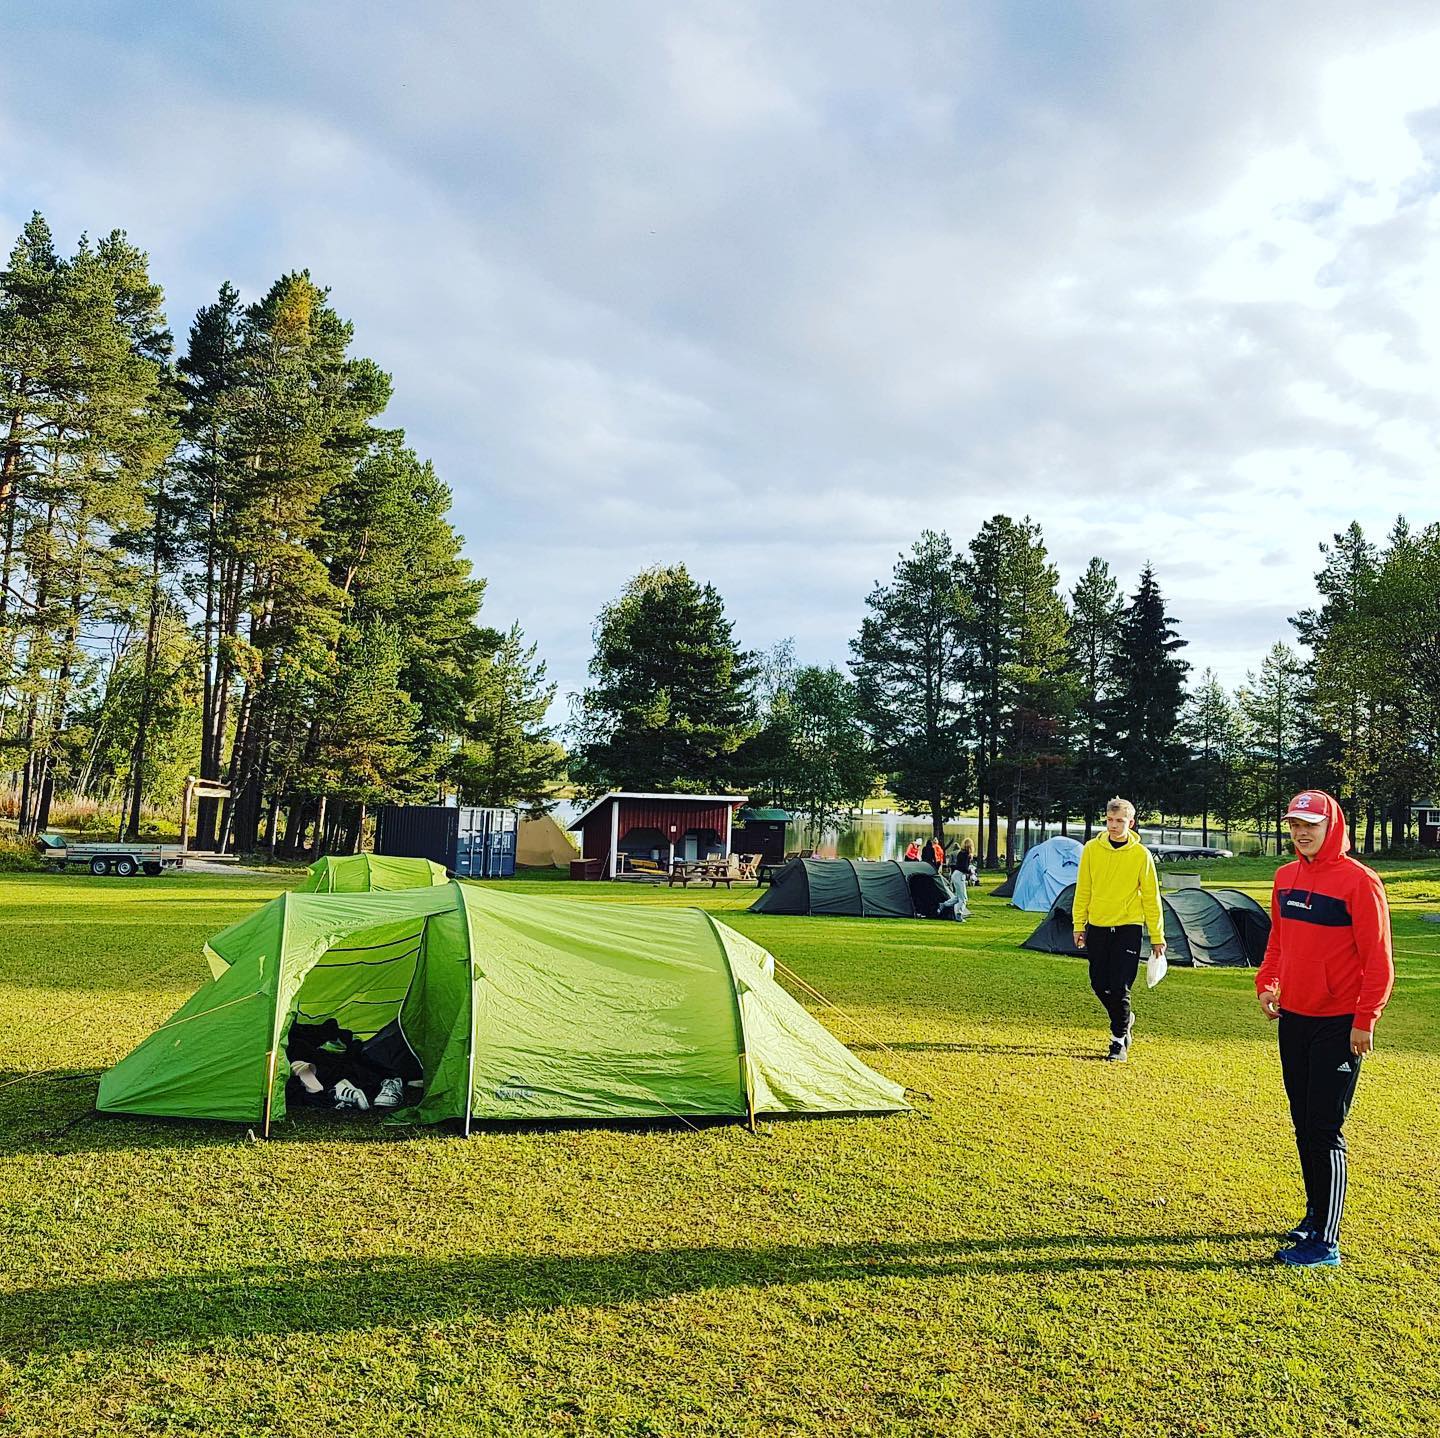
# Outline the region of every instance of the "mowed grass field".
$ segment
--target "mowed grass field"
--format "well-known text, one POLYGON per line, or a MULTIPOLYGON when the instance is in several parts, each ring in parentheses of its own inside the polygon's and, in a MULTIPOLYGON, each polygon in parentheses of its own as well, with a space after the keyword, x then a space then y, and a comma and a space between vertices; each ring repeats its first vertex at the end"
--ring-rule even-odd
MULTIPOLYGON (((11 876, 0 883, 0 1432, 21 1434, 478 1435, 1432 1434, 1440 1430, 1440 931, 1421 916, 1440 908, 1440 865, 1388 866, 1400 978, 1348 1125, 1353 1162, 1342 1271, 1287 1273, 1270 1262, 1278 1234, 1303 1208, 1273 1045, 1246 972, 1178 970, 1140 998, 1132 1062, 1105 1065, 1103 1021, 1080 962, 1019 951, 1036 918, 979 897, 970 924, 750 917, 752 894, 555 883, 544 890, 612 903, 699 903, 718 912, 839 1006, 809 1005, 869 1062, 918 1090, 914 1116, 733 1125, 410 1132, 311 1114, 285 1124, 268 1144, 231 1125, 88 1118, 97 1078, 207 977, 200 943, 294 877, 110 879, 11 876)), ((1269 892, 1263 861, 1208 867, 1207 880, 1269 892)))

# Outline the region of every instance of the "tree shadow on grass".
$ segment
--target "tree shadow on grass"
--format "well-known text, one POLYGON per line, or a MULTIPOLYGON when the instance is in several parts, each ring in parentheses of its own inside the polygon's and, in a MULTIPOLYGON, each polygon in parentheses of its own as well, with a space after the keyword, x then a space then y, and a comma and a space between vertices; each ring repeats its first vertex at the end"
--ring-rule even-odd
POLYGON ((1077 1234, 965 1240, 627 1251, 608 1255, 475 1255, 445 1259, 394 1257, 288 1263, 151 1278, 62 1283, 10 1293, 0 1311, 0 1351, 17 1358, 103 1343, 201 1343, 219 1338, 340 1333, 359 1329, 478 1319, 501 1321, 514 1314, 640 1304, 708 1290, 787 1287, 815 1283, 1103 1272, 1246 1270, 1269 1266, 1251 1253, 1224 1253, 1227 1245, 1274 1238, 1272 1233, 1077 1234))

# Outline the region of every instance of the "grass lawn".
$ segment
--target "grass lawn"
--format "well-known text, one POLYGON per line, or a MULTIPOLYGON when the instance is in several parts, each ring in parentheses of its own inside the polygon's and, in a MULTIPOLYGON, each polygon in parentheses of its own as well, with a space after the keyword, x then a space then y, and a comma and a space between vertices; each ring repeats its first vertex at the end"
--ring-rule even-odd
MULTIPOLYGON (((291 880, 284 877, 0 877, 0 1434, 452 1435, 617 1434, 1430 1434, 1440 1431, 1440 933, 1421 916, 1440 907, 1440 864, 1389 865, 1400 979, 1348 1126, 1353 1159, 1342 1271, 1287 1273, 1269 1262, 1278 1234, 1303 1208, 1270 1028, 1258 1017, 1248 973, 1179 970, 1139 999, 1133 1062, 1103 1064, 1104 1029, 1081 963, 1016 950, 1036 918, 981 897, 971 924, 750 917, 752 894, 555 883, 545 889, 616 903, 699 903, 720 913, 840 1005, 820 1016, 873 1065, 923 1092, 914 1117, 729 1125, 409 1133, 303 1114, 262 1144, 234 1125, 87 1118, 98 1073, 166 1017, 206 976, 200 941, 291 880)), ((1207 883, 1237 882, 1264 896, 1271 865, 1240 860, 1206 867, 1207 883)))

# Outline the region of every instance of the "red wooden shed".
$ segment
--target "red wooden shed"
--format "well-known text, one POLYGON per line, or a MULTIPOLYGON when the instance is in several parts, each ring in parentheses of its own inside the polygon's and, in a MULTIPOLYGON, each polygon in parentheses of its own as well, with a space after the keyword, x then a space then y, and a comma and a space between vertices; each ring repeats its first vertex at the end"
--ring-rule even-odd
POLYGON ((598 799, 568 827, 580 833, 581 851, 587 860, 600 860, 602 878, 615 876, 617 854, 648 858, 667 866, 676 859, 699 859, 729 856, 733 816, 739 807, 748 803, 748 796, 675 794, 611 791, 598 799))

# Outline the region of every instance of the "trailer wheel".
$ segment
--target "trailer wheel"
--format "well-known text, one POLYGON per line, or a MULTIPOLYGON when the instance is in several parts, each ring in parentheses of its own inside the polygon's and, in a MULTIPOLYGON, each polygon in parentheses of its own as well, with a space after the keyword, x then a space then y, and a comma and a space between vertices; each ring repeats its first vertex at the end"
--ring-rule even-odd
POLYGON ((158 862, 145 862, 142 867, 145 874, 149 876, 157 876, 161 874, 163 870, 162 864, 158 862))
POLYGON ((116 874, 121 877, 129 877, 135 874, 138 868, 135 860, 128 856, 121 856, 115 860, 114 867, 116 874))
POLYGON ((108 862, 104 857, 97 857, 91 859, 89 866, 90 871, 93 875, 102 876, 108 872, 109 868, 108 862))

